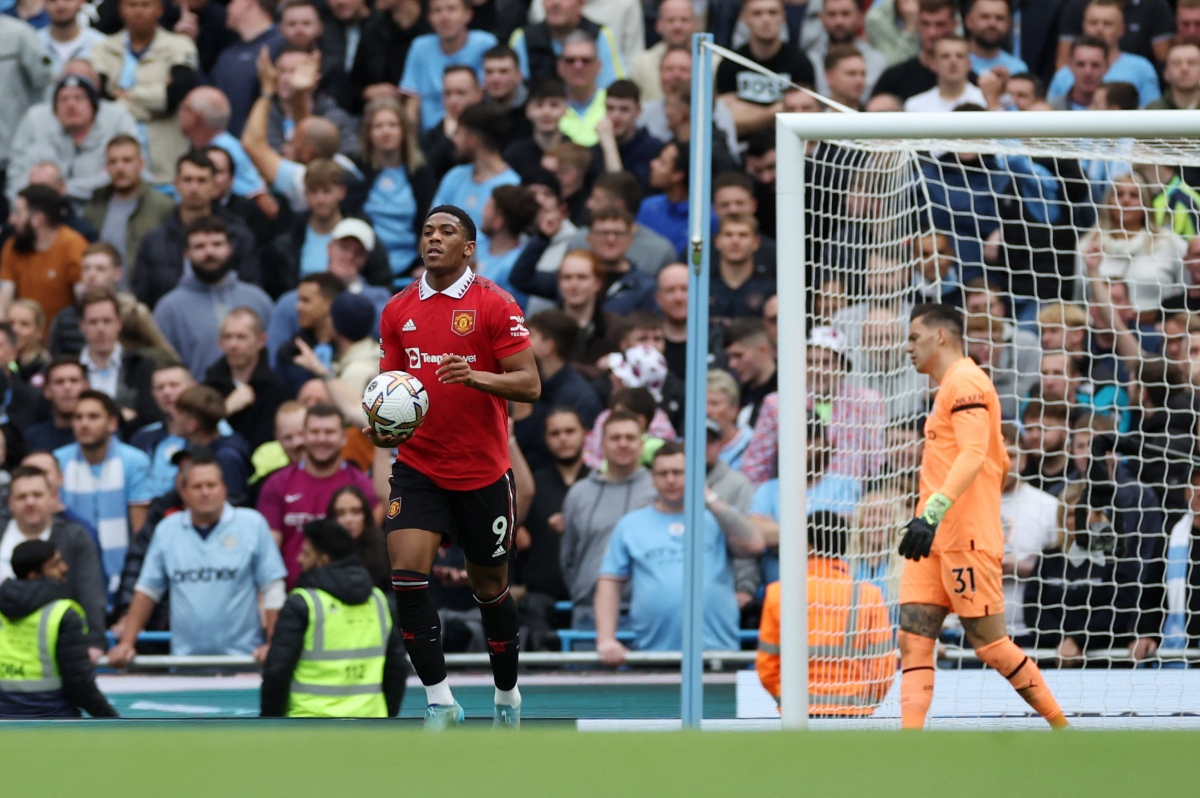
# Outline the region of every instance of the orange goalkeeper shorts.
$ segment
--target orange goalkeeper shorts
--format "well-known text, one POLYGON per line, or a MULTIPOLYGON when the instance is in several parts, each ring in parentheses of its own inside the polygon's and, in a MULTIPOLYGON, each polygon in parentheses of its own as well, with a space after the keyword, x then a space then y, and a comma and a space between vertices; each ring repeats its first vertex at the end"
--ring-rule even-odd
POLYGON ((1004 613, 1001 555, 978 551, 953 551, 935 553, 919 561, 905 560, 902 572, 899 599, 900 604, 926 604, 946 607, 960 617, 975 618, 1004 613))

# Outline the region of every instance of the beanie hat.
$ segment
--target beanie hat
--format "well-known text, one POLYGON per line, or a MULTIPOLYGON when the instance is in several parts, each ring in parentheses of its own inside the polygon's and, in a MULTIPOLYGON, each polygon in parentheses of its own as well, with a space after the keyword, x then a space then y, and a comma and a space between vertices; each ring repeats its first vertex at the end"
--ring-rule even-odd
POLYGON ((98 89, 94 83, 86 77, 75 74, 66 74, 55 84, 53 96, 55 108, 57 104, 58 94, 62 89, 71 87, 83 89, 94 110, 98 110, 100 98, 98 89))
POLYGON ((336 297, 331 305, 330 312, 332 324, 337 334, 353 342, 361 340, 369 336, 374 328, 377 314, 374 303, 368 298, 362 295, 344 291, 336 297))

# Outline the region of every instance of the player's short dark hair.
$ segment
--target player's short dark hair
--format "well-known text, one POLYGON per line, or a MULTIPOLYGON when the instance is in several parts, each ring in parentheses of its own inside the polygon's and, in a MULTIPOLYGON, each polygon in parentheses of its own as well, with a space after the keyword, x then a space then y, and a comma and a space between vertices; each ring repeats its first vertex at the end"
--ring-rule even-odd
POLYGON ((746 317, 733 320, 726 329, 723 343, 726 348, 734 344, 746 342, 756 338, 760 338, 769 341, 769 335, 765 325, 761 318, 753 317, 746 317))
POLYGON ((93 389, 88 389, 81 392, 78 399, 79 403, 85 400, 95 400, 101 404, 109 418, 120 418, 120 408, 116 401, 109 395, 100 391, 93 389))
POLYGON ((199 149, 192 149, 179 157, 176 162, 176 168, 175 173, 178 175, 183 164, 188 163, 213 173, 216 171, 215 166, 205 152, 199 149))
POLYGON ((661 457, 685 454, 685 447, 683 442, 677 441, 665 441, 654 453, 651 459, 652 464, 656 462, 661 457))
POLYGON ((474 221, 466 211, 456 206, 455 205, 440 205, 430 209, 425 218, 426 224, 433 215, 440 213, 445 213, 455 217, 463 229, 465 237, 470 241, 476 241, 477 237, 477 229, 474 221))
POLYGON ((492 193, 492 198, 495 208, 502 216, 505 228, 514 236, 519 236, 528 230, 535 220, 540 210, 540 205, 530 189, 520 185, 503 185, 495 188, 492 193))
POLYGON ((305 425, 310 418, 324 418, 335 417, 342 419, 341 411, 334 405, 326 403, 316 403, 307 409, 305 419, 305 425))
POLYGON ((1009 81, 1018 80, 1024 80, 1030 82, 1033 87, 1035 96, 1039 99, 1045 99, 1045 90, 1046 92, 1045 82, 1038 76, 1030 72, 1021 72, 1010 77, 1009 81))
POLYGON ((615 408, 624 407, 637 416, 644 418, 647 426, 651 423, 658 409, 658 404, 653 395, 647 388, 641 387, 632 388, 626 387, 614 392, 610 400, 610 406, 614 408, 614 413, 618 411, 615 408))
POLYGON ((567 99, 567 92, 564 82, 559 78, 553 76, 534 80, 530 84, 527 98, 527 102, 546 99, 567 99))
POLYGON ((483 57, 483 61, 505 59, 510 60, 519 65, 519 56, 512 48, 505 44, 497 44, 484 52, 483 57))
POLYGON ((606 98, 631 100, 640 104, 641 96, 641 92, 637 84, 628 79, 618 79, 608 86, 606 93, 606 98))
POLYGON ((570 359, 575 349, 579 334, 579 325, 571 316, 559 309, 550 309, 539 312, 527 320, 527 325, 531 331, 536 330, 540 336, 550 341, 553 345, 557 356, 565 361, 570 359))
POLYGON ((910 314, 910 322, 919 320, 929 326, 944 327, 957 339, 962 340, 964 335, 964 326, 962 314, 957 308, 941 303, 921 303, 914 306, 910 314))
POLYGON ((1099 87, 1106 90, 1106 99, 1109 106, 1115 106, 1123 110, 1137 110, 1139 106, 1139 98, 1137 88, 1131 83, 1124 81, 1113 81, 1104 83, 1099 87))
POLYGON ((508 125, 508 120, 506 112, 500 110, 492 104, 476 103, 465 108, 460 115, 458 124, 476 135, 484 148, 490 151, 498 151, 502 140, 507 133, 508 125))
POLYGON ((349 533, 335 521, 327 517, 308 521, 302 528, 303 534, 313 548, 320 554, 324 554, 334 561, 345 559, 354 553, 354 542, 349 533))
POLYGON ((67 208, 65 198, 55 189, 45 185, 34 184, 25 187, 18 192, 18 196, 24 199, 30 213, 42 213, 48 225, 56 227, 63 223, 67 208))
POLYGON ((332 300, 346 290, 346 285, 340 278, 327 272, 319 272, 312 274, 306 275, 300 279, 298 284, 312 283, 316 285, 320 293, 325 299, 332 300))
POLYGON ((845 518, 832 511, 826 510, 820 510, 809 515, 807 520, 809 544, 815 553, 831 557, 843 557, 847 547, 848 526, 845 518))
POLYGON ((51 560, 57 551, 55 544, 38 539, 26 541, 16 546, 11 557, 11 564, 15 577, 20 580, 27 580, 32 573, 40 573, 47 562, 51 560))
POLYGON ((600 174, 593 183, 593 190, 600 189, 610 194, 618 200, 629 214, 634 215, 638 212, 642 198, 641 189, 635 176, 627 171, 600 174))
POLYGON ((631 421, 636 424, 641 428, 642 422, 636 413, 625 410, 613 410, 605 419, 602 425, 602 438, 610 426, 615 423, 631 421))

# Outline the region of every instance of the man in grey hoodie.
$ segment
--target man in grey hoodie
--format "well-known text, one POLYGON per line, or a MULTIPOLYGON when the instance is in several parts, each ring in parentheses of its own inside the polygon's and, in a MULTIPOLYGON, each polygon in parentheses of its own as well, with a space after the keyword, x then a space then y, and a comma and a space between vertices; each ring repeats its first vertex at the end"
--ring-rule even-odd
POLYGON ((573 629, 594 629, 593 596, 599 576, 599 571, 613 528, 625 514, 649 505, 656 493, 649 472, 640 466, 643 430, 639 418, 631 413, 615 410, 604 422, 601 444, 607 467, 593 472, 570 488, 563 503, 564 531, 561 543, 561 560, 563 577, 574 603, 573 629))
POLYGON ((227 311, 240 307, 247 307, 255 311, 265 322, 269 322, 273 304, 266 292, 256 285, 242 282, 234 271, 235 264, 227 226, 222 217, 206 216, 193 220, 186 228, 187 266, 179 285, 161 298, 154 310, 154 318, 165 337, 197 380, 202 380, 210 366, 220 358, 221 351, 218 346, 220 324, 227 311))

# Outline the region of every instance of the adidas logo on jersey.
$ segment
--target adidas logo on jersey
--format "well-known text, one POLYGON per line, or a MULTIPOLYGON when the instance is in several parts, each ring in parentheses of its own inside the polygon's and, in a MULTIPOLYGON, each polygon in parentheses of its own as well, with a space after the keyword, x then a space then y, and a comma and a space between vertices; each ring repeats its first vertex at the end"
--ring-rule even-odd
POLYGON ((402 328, 402 332, 415 332, 417 328, 413 320, 409 318, 402 328))
POLYGON ((493 553, 492 557, 500 557, 505 555, 506 551, 503 545, 499 545, 493 553))

